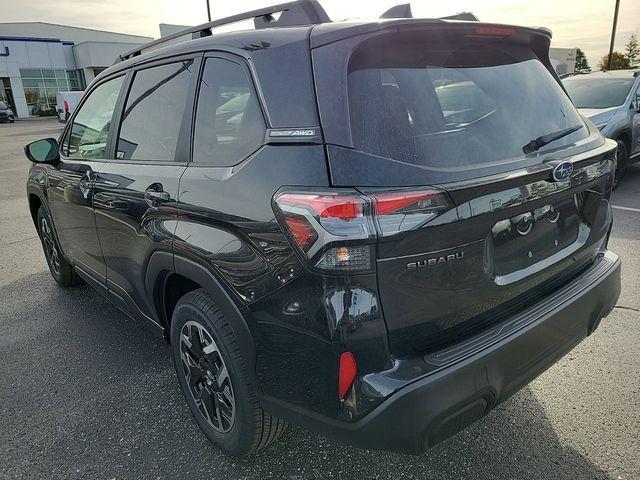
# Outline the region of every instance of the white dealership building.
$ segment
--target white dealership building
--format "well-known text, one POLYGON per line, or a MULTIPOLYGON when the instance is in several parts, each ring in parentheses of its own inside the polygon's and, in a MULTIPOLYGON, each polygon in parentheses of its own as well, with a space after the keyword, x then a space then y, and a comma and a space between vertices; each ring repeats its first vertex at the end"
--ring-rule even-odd
POLYGON ((41 22, 19 22, 15 23, 0 23, 0 99, 10 105, 20 118, 49 114, 55 111, 56 95, 58 91, 84 90, 94 77, 111 64, 118 55, 152 40, 152 38, 41 22))

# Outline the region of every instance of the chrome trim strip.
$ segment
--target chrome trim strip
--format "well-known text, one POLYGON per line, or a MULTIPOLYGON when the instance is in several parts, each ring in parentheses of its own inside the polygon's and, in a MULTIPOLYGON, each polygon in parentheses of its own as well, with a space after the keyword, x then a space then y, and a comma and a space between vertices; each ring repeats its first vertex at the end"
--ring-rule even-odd
POLYGON ((549 196, 590 182, 608 173, 611 169, 609 160, 605 160, 575 170, 569 180, 557 182, 542 180, 474 198, 460 205, 459 210, 460 220, 513 207, 549 196))

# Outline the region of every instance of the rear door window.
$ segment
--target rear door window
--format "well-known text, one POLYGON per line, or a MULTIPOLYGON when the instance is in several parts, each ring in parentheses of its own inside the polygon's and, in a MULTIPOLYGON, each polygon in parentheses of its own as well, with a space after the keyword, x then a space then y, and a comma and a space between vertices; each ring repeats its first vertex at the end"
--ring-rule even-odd
POLYGON ((122 116, 120 131, 116 151, 116 158, 120 160, 131 160, 174 161, 180 132, 188 102, 190 88, 194 73, 194 59, 186 60, 144 69, 136 72, 130 89, 122 116))
POLYGON ((265 133, 265 124, 258 100, 248 73, 240 64, 221 58, 207 58, 200 86, 197 105, 193 149, 193 162, 220 166, 230 166, 235 165, 257 150, 264 143, 265 133))
POLYGON ((631 108, 635 110, 640 110, 640 84, 637 85, 634 92, 632 98, 631 108))

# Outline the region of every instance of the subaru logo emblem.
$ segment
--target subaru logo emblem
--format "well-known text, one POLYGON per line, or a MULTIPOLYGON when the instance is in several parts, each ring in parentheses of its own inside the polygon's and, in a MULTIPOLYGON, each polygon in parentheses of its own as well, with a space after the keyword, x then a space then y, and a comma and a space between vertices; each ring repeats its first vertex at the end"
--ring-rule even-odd
POLYGON ((557 182, 563 181, 569 179, 573 171, 573 163, 566 161, 568 162, 562 162, 555 166, 552 173, 553 180, 557 182))

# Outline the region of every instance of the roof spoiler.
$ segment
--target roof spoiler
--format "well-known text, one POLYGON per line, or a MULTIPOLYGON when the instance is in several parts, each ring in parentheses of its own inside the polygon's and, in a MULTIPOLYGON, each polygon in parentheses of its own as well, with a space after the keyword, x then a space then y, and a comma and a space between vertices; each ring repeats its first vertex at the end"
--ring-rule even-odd
MULTIPOLYGON (((386 19, 411 18, 414 18, 412 12, 410 4, 409 3, 403 4, 392 7, 383 13, 379 18, 386 19)), ((440 17, 440 19, 451 20, 479 21, 477 17, 472 12, 463 12, 458 14, 444 17, 440 17)))
POLYGON ((211 29, 217 27, 246 20, 253 19, 256 29, 264 28, 303 25, 309 25, 330 22, 329 17, 317 0, 298 0, 259 9, 209 22, 193 27, 188 28, 145 44, 121 55, 117 58, 115 63, 140 55, 144 51, 159 46, 167 42, 189 35, 193 38, 200 38, 212 35, 211 29), (273 17, 276 13, 280 13, 278 18, 273 17))
POLYGON ((411 7, 409 3, 403 4, 394 6, 389 9, 383 13, 380 17, 384 19, 403 18, 413 18, 413 13, 412 15, 411 7))
POLYGON ((446 20, 453 20, 474 21, 479 21, 479 20, 473 13, 469 12, 462 12, 457 14, 449 16, 441 17, 439 18, 446 20))

